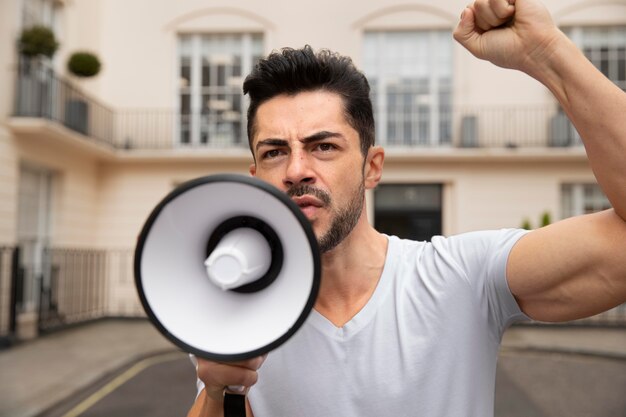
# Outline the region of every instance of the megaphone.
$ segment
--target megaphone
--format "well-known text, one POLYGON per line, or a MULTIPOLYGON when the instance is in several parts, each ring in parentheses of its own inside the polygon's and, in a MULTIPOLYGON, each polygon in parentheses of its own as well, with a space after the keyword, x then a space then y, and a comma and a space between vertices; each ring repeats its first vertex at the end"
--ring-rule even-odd
POLYGON ((270 185, 255 178, 231 174, 221 174, 194 179, 179 186, 167 195, 152 211, 139 235, 134 261, 135 282, 142 305, 149 319, 163 335, 183 350, 204 358, 219 361, 237 361, 262 355, 281 345, 299 329, 313 308, 320 284, 320 256, 315 236, 310 223, 295 203, 284 193, 270 185))

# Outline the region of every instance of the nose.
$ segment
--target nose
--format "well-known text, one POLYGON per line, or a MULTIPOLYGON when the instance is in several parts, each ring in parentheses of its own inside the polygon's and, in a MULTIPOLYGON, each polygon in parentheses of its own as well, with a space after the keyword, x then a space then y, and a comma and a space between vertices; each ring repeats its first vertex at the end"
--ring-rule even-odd
POLYGON ((307 184, 313 184, 315 181, 315 176, 306 154, 302 152, 294 152, 290 154, 283 181, 283 184, 288 187, 295 185, 304 183, 307 184))

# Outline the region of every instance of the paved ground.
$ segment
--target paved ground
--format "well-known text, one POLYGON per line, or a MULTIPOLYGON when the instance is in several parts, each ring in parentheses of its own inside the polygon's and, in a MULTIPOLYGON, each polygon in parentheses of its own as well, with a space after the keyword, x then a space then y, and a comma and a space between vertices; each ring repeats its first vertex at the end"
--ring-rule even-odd
POLYGON ((190 408, 195 397, 195 373, 186 354, 174 352, 150 357, 122 370, 114 376, 102 380, 43 413, 38 417, 148 417, 162 417, 185 416, 190 408))
MULTIPOLYGON (((184 415, 192 400, 195 389, 193 370, 185 354, 177 350, 146 321, 111 321, 98 322, 53 334, 0 352, 0 417, 50 417, 149 416, 154 417, 184 415)), ((626 417, 626 329, 579 329, 551 327, 515 327, 506 333, 500 358, 496 407, 497 417, 585 417, 626 417)))
POLYGON ((496 381, 495 417, 626 417, 626 359, 608 359, 596 356, 515 350, 502 352, 499 358, 496 381))
POLYGON ((166 351, 174 351, 173 346, 166 340, 146 321, 124 321, 103 321, 77 327, 42 337, 36 340, 22 344, 0 352, 0 417, 32 417, 51 407, 60 400, 71 396, 105 376, 139 360, 151 354, 166 351))

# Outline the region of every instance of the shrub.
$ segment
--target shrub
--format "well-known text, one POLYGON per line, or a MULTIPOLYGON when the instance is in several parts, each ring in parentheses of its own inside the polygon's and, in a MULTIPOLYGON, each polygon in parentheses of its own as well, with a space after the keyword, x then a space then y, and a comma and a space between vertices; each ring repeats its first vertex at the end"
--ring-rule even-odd
POLYGON ((97 56, 88 52, 75 52, 70 57, 67 64, 68 70, 73 74, 80 77, 91 77, 97 75, 101 68, 101 64, 97 56))
POLYGON ((48 28, 44 26, 34 26, 23 30, 19 40, 19 49, 22 54, 28 57, 34 57, 39 55, 43 55, 51 58, 59 47, 59 43, 56 41, 54 33, 48 28))

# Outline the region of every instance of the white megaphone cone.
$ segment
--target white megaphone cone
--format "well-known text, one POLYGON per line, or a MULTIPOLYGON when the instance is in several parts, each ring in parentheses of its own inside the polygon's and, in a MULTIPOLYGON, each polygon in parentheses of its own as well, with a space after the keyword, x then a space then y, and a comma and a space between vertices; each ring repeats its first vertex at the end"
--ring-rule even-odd
POLYGON ((299 208, 287 195, 268 184, 254 178, 237 175, 216 175, 199 178, 182 184, 164 198, 149 216, 139 236, 134 263, 135 281, 141 302, 149 318, 161 333, 182 349, 197 356, 218 361, 238 361, 262 355, 281 345, 299 329, 313 308, 319 287, 321 270, 319 249, 311 225, 299 208))

